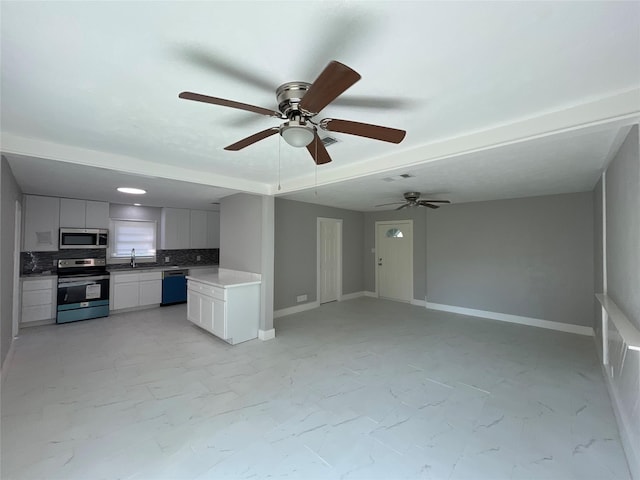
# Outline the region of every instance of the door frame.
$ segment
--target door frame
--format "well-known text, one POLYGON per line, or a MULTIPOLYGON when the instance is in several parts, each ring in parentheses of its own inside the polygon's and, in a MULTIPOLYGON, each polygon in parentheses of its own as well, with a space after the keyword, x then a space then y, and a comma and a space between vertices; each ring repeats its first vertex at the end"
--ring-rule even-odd
POLYGON ((375 253, 374 258, 375 284, 375 293, 376 297, 380 297, 379 286, 379 280, 378 257, 379 248, 378 245, 378 225, 386 225, 411 224, 411 232, 410 247, 409 251, 410 255, 410 298, 409 303, 413 303, 414 299, 414 276, 413 267, 414 247, 413 236, 414 224, 413 219, 401 219, 403 220, 390 221, 392 220, 384 221, 375 221, 374 238, 374 243, 375 253))
POLYGON ((316 246, 317 253, 316 266, 316 303, 320 306, 321 282, 321 272, 320 268, 321 264, 320 239, 321 232, 320 227, 321 222, 326 221, 335 222, 337 225, 338 258, 337 273, 337 301, 342 301, 342 285, 343 263, 342 241, 343 219, 323 217, 317 217, 317 223, 316 246))
POLYGON ((14 236, 13 272, 12 325, 12 337, 14 338, 18 336, 19 330, 21 306, 20 277, 20 267, 22 232, 21 233, 22 219, 22 204, 17 200, 15 201, 14 236))

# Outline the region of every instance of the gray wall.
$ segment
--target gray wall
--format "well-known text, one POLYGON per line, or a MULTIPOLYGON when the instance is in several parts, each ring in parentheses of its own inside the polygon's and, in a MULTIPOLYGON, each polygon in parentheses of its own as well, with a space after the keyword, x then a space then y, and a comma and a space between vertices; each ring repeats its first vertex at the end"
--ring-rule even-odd
POLYGON ((0 224, 0 312, 0 364, 4 363, 12 341, 13 289, 15 214, 15 200, 22 202, 22 193, 14 177, 6 158, 2 155, 0 170, 0 191, 1 201, 0 224))
MULTIPOLYGON (((634 325, 640 329, 640 142, 637 124, 630 131, 618 152, 607 169, 605 178, 606 232, 606 272, 607 294, 634 325)), ((638 407, 638 387, 640 383, 639 352, 631 350, 621 353, 625 347, 620 341, 619 336, 610 334, 609 351, 609 366, 605 371, 623 443, 633 478, 640 478, 640 453, 637 448, 640 443, 640 411, 638 407), (614 375, 609 375, 609 371, 615 371, 614 375)), ((598 230, 595 237, 601 236, 603 230, 598 230)), ((595 254, 601 259, 602 255, 595 254)))
POLYGON ((262 277, 261 287, 260 330, 268 331, 273 328, 273 288, 274 283, 273 274, 273 248, 274 236, 273 232, 274 198, 241 193, 223 198, 220 205, 220 267, 237 270, 260 273, 262 277))
POLYGON ((275 226, 274 309, 278 310, 297 305, 296 295, 308 294, 308 302, 317 301, 317 217, 343 219, 342 244, 343 269, 342 286, 343 294, 359 292, 364 290, 363 273, 363 250, 364 213, 283 199, 276 198, 275 203, 275 226))
POLYGON ((261 197, 244 193, 226 197, 221 200, 220 213, 220 267, 225 268, 250 272, 261 273, 262 227, 262 202, 261 197))
POLYGON ((607 272, 608 294, 636 326, 640 329, 640 163, 638 126, 636 124, 631 130, 616 156, 606 171, 607 272))
POLYGON ((379 212, 370 212, 365 214, 365 233, 364 264, 365 291, 376 292, 375 277, 376 261, 375 252, 371 252, 375 247, 375 221, 413 220, 413 290, 413 298, 417 300, 424 300, 426 293, 426 224, 427 208, 406 208, 399 211, 394 210, 379 212))
POLYGON ((584 326, 592 326, 594 309, 593 198, 592 192, 451 205, 427 213, 427 296, 429 302, 529 317, 584 326))

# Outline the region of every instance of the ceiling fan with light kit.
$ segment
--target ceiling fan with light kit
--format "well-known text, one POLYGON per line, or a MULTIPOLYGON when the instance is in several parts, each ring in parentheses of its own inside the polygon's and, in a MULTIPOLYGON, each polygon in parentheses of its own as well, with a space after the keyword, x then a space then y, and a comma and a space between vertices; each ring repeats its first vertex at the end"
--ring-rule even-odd
POLYGON ((325 164, 332 161, 318 134, 318 127, 327 131, 349 134, 397 144, 405 138, 406 131, 387 127, 352 121, 328 118, 316 122, 313 117, 359 80, 361 76, 351 68, 337 61, 331 61, 313 83, 298 81, 285 83, 276 89, 277 111, 248 104, 186 91, 179 94, 179 98, 244 110, 280 119, 286 121, 280 125, 263 130, 226 147, 225 150, 238 151, 270 136, 279 133, 290 146, 297 147, 306 147, 317 165, 325 164))
POLYGON ((425 199, 421 199, 421 192, 407 192, 403 194, 406 202, 396 202, 384 204, 377 205, 374 207, 379 207, 395 205, 401 205, 394 210, 399 210, 403 209, 407 207, 413 207, 422 206, 434 209, 440 208, 441 205, 436 204, 448 204, 452 202, 445 200, 425 199))

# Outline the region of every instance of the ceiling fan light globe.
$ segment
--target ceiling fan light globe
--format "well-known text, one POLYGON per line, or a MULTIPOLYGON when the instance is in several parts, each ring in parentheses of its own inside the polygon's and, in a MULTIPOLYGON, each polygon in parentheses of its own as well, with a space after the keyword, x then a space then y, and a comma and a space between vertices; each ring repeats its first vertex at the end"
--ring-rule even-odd
POLYGON ((282 126, 280 133, 281 135, 288 144, 294 147, 304 147, 310 144, 315 137, 315 132, 312 128, 305 125, 295 124, 282 126))

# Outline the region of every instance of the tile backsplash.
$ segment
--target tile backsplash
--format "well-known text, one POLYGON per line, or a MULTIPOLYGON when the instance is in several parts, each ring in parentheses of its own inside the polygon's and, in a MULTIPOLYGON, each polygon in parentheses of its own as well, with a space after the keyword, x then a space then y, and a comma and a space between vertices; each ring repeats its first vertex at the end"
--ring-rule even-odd
MULTIPOLYGON (((57 259, 82 258, 106 258, 106 249, 67 249, 57 251, 21 252, 21 274, 41 273, 50 271, 55 274, 57 270, 57 259)), ((212 249, 157 250, 156 258, 158 262, 140 264, 140 266, 148 267, 170 265, 182 265, 186 266, 201 265, 217 265, 219 261, 219 248, 212 249), (165 262, 165 257, 169 257, 169 261, 165 262)), ((116 264, 108 266, 111 270, 131 268, 126 264, 116 264)))
MULTIPOLYGON (((182 266, 207 265, 217 265, 219 262, 219 249, 192 249, 170 250, 157 250, 156 257, 156 262, 151 263, 147 262, 138 264, 140 267, 167 266, 179 265, 182 266), (165 261, 168 256, 170 261, 165 261), (197 259, 199 255, 200 260, 197 259)), ((115 264, 110 266, 110 270, 125 269, 130 269, 129 264, 115 264)))

